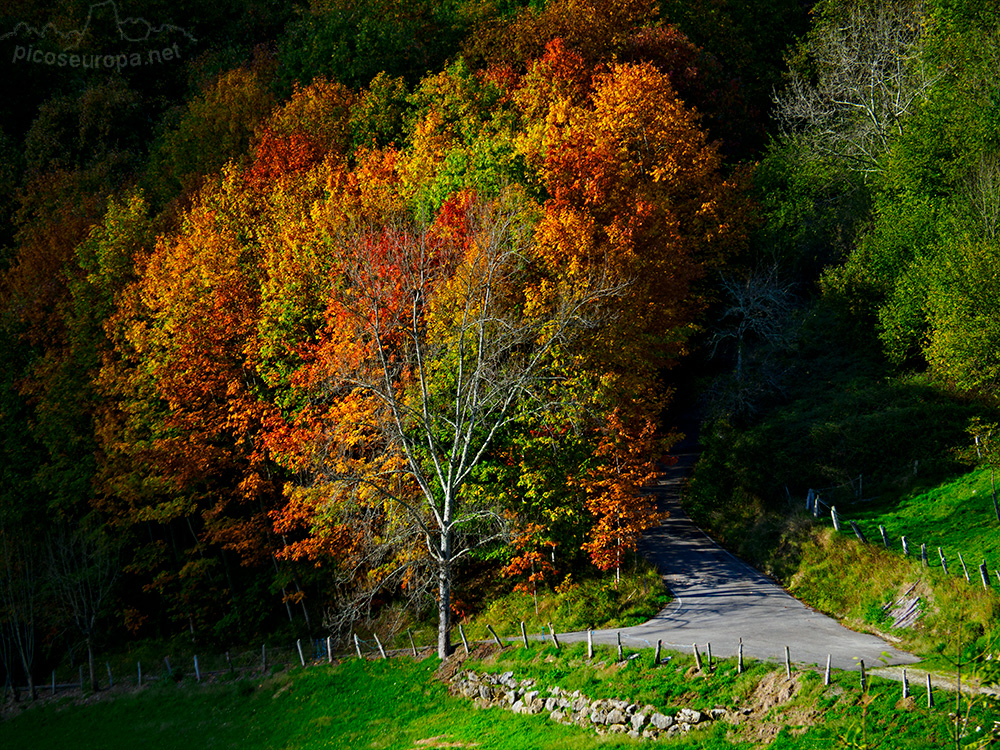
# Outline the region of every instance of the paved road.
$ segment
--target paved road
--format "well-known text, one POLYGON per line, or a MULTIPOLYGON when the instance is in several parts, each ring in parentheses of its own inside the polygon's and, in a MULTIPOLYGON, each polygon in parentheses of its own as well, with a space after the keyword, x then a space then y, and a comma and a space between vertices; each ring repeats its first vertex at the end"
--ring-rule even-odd
MULTIPOLYGON (((829 654, 836 669, 858 669, 857 659, 863 659, 867 668, 878 666, 881 657, 889 664, 911 664, 919 659, 874 636, 856 633, 801 603, 769 579, 718 546, 694 525, 678 503, 681 486, 696 455, 687 454, 659 480, 660 507, 671 514, 662 526, 646 535, 642 551, 660 568, 675 600, 646 624, 620 630, 624 646, 653 645, 662 639, 664 647, 691 652, 693 643, 703 652, 709 642, 714 656, 735 656, 742 637, 746 657, 784 661, 787 645, 793 662, 825 666, 829 654)), ((594 642, 615 643, 617 631, 594 631, 594 642)), ((560 639, 579 640, 586 637, 586 633, 574 633, 560 639)))

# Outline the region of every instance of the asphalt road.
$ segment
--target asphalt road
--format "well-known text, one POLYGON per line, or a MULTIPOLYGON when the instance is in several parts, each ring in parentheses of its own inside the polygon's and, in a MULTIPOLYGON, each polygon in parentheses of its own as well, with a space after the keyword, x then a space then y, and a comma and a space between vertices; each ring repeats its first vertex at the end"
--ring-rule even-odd
MULTIPOLYGON (((660 508, 671 513, 662 526, 646 534, 642 547, 644 554, 659 567, 675 599, 651 620, 641 625, 620 630, 625 648, 653 646, 661 639, 665 648, 691 652, 695 643, 704 655, 708 643, 714 656, 736 656, 742 638, 744 656, 784 662, 786 645, 793 663, 825 666, 829 654, 834 669, 858 669, 861 658, 868 669, 886 664, 902 665, 914 663, 919 659, 874 636, 851 631, 792 597, 780 586, 717 545, 690 520, 679 504, 680 489, 696 455, 686 454, 661 478, 658 490, 660 508)), ((618 630, 593 631, 595 643, 616 643, 618 630)), ((560 635, 561 640, 585 640, 586 632, 560 635)))

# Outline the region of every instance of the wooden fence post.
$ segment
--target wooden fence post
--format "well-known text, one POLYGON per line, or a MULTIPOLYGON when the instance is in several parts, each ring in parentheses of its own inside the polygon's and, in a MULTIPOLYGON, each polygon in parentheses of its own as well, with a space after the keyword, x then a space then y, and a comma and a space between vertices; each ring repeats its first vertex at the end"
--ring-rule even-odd
MULTIPOLYGON (((557 651, 560 650, 560 645, 558 639, 557 634, 552 624, 553 623, 549 623, 549 628, 552 636, 553 642, 557 651)), ((544 634, 544 628, 543 630, 543 636, 544 634)))
POLYGON ((864 659, 859 660, 860 666, 860 685, 863 692, 867 689, 867 681, 865 669, 864 659))
POLYGON ((824 676, 824 686, 830 686, 831 670, 831 661, 832 655, 828 654, 824 676))
POLYGON ((487 628, 493 637, 498 646, 502 651, 504 647, 503 644, 494 630, 491 625, 487 624, 487 628))
POLYGON ((841 530, 839 518, 835 506, 831 506, 831 516, 835 531, 839 531, 841 530))
POLYGON ((790 653, 789 648, 786 644, 785 649, 785 658, 786 674, 787 678, 791 679, 791 674, 790 653))
POLYGON ((658 640, 656 646, 653 666, 657 668, 660 664, 661 656, 662 640, 658 640))
POLYGON ((908 681, 906 669, 904 666, 902 669, 902 697, 904 700, 908 698, 909 689, 908 688, 908 681))
POLYGON ((942 567, 946 575, 948 574, 947 560, 945 556, 941 547, 938 547, 939 556, 942 567))
POLYGON ((928 708, 933 708, 933 702, 931 682, 931 678, 930 673, 927 673, 926 678, 927 705, 928 708))
POLYGON ((588 652, 588 659, 592 660, 594 655, 593 640, 593 634, 592 629, 588 629, 587 634, 588 652))
POLYGON ((922 564, 925 568, 929 567, 929 562, 928 560, 926 544, 922 542, 921 547, 921 554, 922 564))
POLYGON ((467 640, 465 635, 463 626, 459 623, 459 630, 460 636, 462 640, 466 656, 470 655, 469 654, 469 648, 467 640))
POLYGON ((326 645, 326 649, 327 653, 328 663, 332 663, 332 643, 331 636, 327 636, 325 643, 326 645))
POLYGON ((885 548, 889 550, 890 546, 889 539, 886 531, 883 525, 879 525, 879 529, 883 542, 885 548))
POLYGON ((360 641, 356 633, 354 633, 353 636, 357 658, 361 659, 362 657, 361 649, 360 645, 360 641))
POLYGON ((963 569, 965 579, 967 582, 971 582, 969 573, 963 557, 961 552, 959 550, 958 556, 963 569))
POLYGON ((198 660, 198 656, 194 655, 193 659, 196 678, 196 682, 200 682, 201 678, 198 660))
POLYGON ((744 670, 743 651, 743 643, 742 638, 739 639, 738 654, 738 661, 737 668, 738 674, 742 674, 744 670))
POLYGON ((867 544, 867 540, 865 536, 862 532, 859 526, 853 520, 849 522, 856 536, 861 543, 867 544))
POLYGON ((710 642, 706 644, 707 660, 707 667, 709 672, 712 672, 713 664, 711 646, 710 642))
POLYGON ((305 668, 305 661, 301 643, 301 639, 297 639, 296 643, 297 649, 300 659, 301 666, 305 668))
POLYGON ((617 643, 618 661, 622 661, 624 657, 623 654, 623 649, 621 641, 621 634, 619 630, 617 633, 617 643))
POLYGON ((908 556, 909 552, 908 543, 904 534, 901 538, 903 552, 904 556, 908 556))
POLYGON ((702 670, 702 664, 700 654, 697 645, 693 643, 693 650, 697 669, 700 673, 702 670))
POLYGON ((988 590, 989 586, 989 581, 988 572, 985 559, 984 558, 980 566, 980 571, 984 589, 988 590))
POLYGON ((407 631, 410 643, 411 643, 411 649, 413 657, 416 658, 417 656, 417 651, 413 637, 412 632, 409 628, 407 631))
POLYGON ((381 656, 385 660, 388 658, 383 646, 378 638, 377 633, 373 633, 374 638, 381 656))
POLYGON ((521 621, 520 625, 523 643, 525 649, 528 649, 529 647, 528 641, 526 633, 526 627, 524 621, 521 621))

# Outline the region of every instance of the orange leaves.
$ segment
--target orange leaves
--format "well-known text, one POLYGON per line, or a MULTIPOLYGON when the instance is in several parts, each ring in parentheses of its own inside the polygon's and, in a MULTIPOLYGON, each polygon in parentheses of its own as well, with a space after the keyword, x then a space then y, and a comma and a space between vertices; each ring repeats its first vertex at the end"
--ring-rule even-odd
POLYGON ((635 549, 642 531, 660 524, 654 497, 640 493, 641 486, 653 477, 652 460, 659 447, 652 421, 647 418, 638 420, 638 425, 623 424, 621 411, 616 409, 609 416, 594 454, 598 464, 579 481, 587 495, 587 508, 597 519, 589 540, 583 546, 596 566, 603 570, 620 567, 626 553, 635 549))
POLYGON ((551 553, 557 544, 545 536, 546 528, 539 523, 529 523, 516 532, 512 545, 516 553, 500 573, 505 576, 520 576, 528 573, 526 580, 516 584, 515 590, 526 592, 533 592, 536 584, 555 572, 555 568, 551 561, 551 553))

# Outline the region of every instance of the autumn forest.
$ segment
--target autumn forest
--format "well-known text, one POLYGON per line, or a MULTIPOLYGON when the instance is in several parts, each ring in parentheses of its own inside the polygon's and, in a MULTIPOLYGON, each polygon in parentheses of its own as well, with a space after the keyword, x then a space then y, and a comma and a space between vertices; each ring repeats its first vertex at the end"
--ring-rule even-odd
POLYGON ((988 416, 1000 382, 1000 17, 991 4, 972 0, 749 0, 496 0, 364 0, 59 3, 18 0, 0 12, 3 102, 0 123, 0 651, 4 674, 21 681, 71 648, 105 648, 128 639, 182 637, 221 647, 279 630, 339 638, 388 613, 434 621, 441 655, 448 653, 452 624, 474 610, 485 579, 507 586, 558 585, 570 576, 620 576, 644 530, 658 523, 654 501, 640 492, 695 416, 720 434, 752 429, 787 398, 788 361, 812 347, 853 347, 889 377, 918 376, 988 416), (154 29, 142 38, 123 29, 140 15, 154 29))

